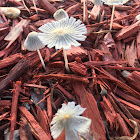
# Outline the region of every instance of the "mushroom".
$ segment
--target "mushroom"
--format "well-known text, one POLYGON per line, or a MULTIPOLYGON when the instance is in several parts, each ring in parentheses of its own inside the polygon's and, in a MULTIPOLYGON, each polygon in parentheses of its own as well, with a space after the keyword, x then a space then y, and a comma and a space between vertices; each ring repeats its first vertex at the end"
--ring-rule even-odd
POLYGON ((34 32, 30 32, 27 37, 24 43, 25 48, 30 51, 37 51, 43 67, 46 71, 46 67, 42 57, 39 49, 41 49, 45 47, 45 46, 40 40, 38 36, 39 35, 41 35, 41 33, 34 32))
POLYGON ((72 17, 69 18, 67 14, 63 9, 60 9, 54 13, 54 18, 58 21, 52 21, 52 23, 48 23, 41 26, 41 27, 38 29, 44 33, 41 37, 40 35, 39 37, 43 44, 48 45, 49 48, 51 48, 55 46, 55 49, 59 49, 63 48, 63 51, 65 63, 65 67, 68 72, 70 71, 68 66, 68 62, 66 52, 65 50, 67 49, 71 49, 71 45, 75 46, 76 47, 81 45, 80 43, 75 40, 84 41, 86 37, 87 36, 83 35, 87 33, 86 26, 85 28, 84 24, 80 24, 83 23, 79 20, 76 21, 76 19, 72 17))
POLYGON ((17 8, 13 7, 0 7, 1 11, 3 12, 5 16, 12 19, 16 18, 20 15, 21 11, 17 8))
POLYGON ((67 13, 64 11, 66 10, 60 9, 56 11, 53 15, 54 19, 58 21, 59 20, 63 19, 64 18, 68 18, 69 17, 67 13))
POLYGON ((68 102, 68 104, 63 103, 62 106, 57 112, 53 118, 51 124, 52 125, 51 128, 50 127, 52 137, 55 139, 59 137, 64 130, 65 132, 65 140, 80 140, 79 135, 82 136, 82 135, 87 136, 89 135, 90 127, 91 123, 91 119, 81 116, 80 116, 86 109, 87 108, 83 108, 79 105, 75 105, 75 102, 68 102))
MULTIPOLYGON (((66 10, 60 9, 56 11, 53 16, 55 20, 60 20, 64 18, 68 18, 69 17, 67 13, 64 11, 66 10)), ((68 61, 66 52, 64 48, 63 47, 63 52, 65 64, 65 67, 68 72, 70 72, 70 70, 68 66, 68 61)))
POLYGON ((103 0, 101 1, 108 5, 113 5, 111 19, 110 26, 110 30, 112 30, 113 19, 114 15, 115 5, 122 5, 128 1, 129 0, 103 0))

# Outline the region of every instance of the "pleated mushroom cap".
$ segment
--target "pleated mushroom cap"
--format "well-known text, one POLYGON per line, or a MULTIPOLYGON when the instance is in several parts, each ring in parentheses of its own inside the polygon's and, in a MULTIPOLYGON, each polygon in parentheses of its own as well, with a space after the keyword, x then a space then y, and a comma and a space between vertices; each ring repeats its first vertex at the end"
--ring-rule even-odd
POLYGON ((63 103, 61 108, 59 109, 53 118, 51 123, 52 127, 50 128, 52 137, 55 139, 59 137, 63 131, 64 129, 65 131, 65 140, 79 140, 79 136, 78 134, 84 135, 88 133, 89 133, 89 131, 91 123, 91 119, 81 116, 80 116, 86 109, 87 108, 83 108, 79 105, 75 105, 75 102, 68 102, 68 104, 63 103))
POLYGON ((87 30, 84 24, 80 24, 83 23, 79 20, 74 19, 76 18, 71 17, 69 18, 63 18, 60 20, 56 21, 52 21, 52 23, 48 23, 43 25, 40 27, 39 26, 39 30, 43 32, 45 34, 39 35, 39 39, 41 40, 44 45, 48 45, 49 48, 51 48, 55 46, 55 49, 60 49, 62 48, 67 49, 71 49, 71 45, 72 45, 76 47, 82 45, 77 41, 85 41, 86 37, 85 35, 87 32, 87 30))

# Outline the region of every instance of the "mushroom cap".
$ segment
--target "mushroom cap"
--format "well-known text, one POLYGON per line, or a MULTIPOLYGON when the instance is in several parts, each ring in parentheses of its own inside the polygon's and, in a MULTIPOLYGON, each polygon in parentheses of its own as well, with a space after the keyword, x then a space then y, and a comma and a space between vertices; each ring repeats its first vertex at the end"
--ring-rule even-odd
POLYGON ((12 19, 16 18, 20 15, 21 11, 17 8, 13 7, 0 7, 1 11, 3 12, 5 16, 12 19))
POLYGON ((69 17, 65 10, 61 9, 57 10, 53 15, 54 19, 57 20, 61 20, 63 18, 68 18, 69 17))
POLYGON ((39 27, 40 28, 38 29, 44 33, 41 37, 39 34, 39 39, 41 40, 44 45, 48 45, 47 47, 51 48, 55 46, 55 49, 60 49, 62 48, 67 49, 71 49, 71 45, 72 45, 76 47, 82 45, 77 41, 85 41, 86 37, 85 35, 87 32, 87 30, 84 24, 80 24, 83 23, 79 20, 74 19, 76 18, 71 17, 69 18, 63 18, 60 20, 56 21, 52 21, 52 23, 47 22, 49 23, 42 25, 43 26, 39 27))
POLYGON ((108 5, 121 5, 125 4, 128 0, 100 0, 103 2, 108 5))
POLYGON ((39 35, 43 34, 42 33, 32 32, 30 32, 27 37, 24 43, 25 48, 30 51, 34 51, 44 48, 45 46, 40 40, 38 36, 39 35))
POLYGON ((86 136, 89 132, 90 127, 91 123, 91 119, 81 116, 80 116, 86 109, 87 108, 83 108, 79 105, 75 105, 75 102, 68 102, 68 104, 63 103, 61 108, 59 109, 53 118, 51 124, 52 125, 51 128, 50 127, 52 137, 55 139, 59 137, 65 128, 65 140, 79 140, 79 136, 78 134, 86 136))
POLYGON ((102 5, 102 1, 100 0, 91 0, 90 1, 94 3, 92 4, 98 5, 102 5))

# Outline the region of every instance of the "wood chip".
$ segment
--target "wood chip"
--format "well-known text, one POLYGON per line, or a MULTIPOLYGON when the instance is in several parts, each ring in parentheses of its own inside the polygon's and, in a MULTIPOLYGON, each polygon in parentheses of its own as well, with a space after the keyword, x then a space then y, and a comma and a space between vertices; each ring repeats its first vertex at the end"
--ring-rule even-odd
POLYGON ((72 75, 66 74, 50 74, 48 75, 38 75, 33 77, 35 78, 44 79, 48 79, 46 78, 50 79, 55 78, 56 79, 60 79, 73 81, 77 81, 82 82, 88 84, 86 83, 90 83, 89 82, 88 78, 77 76, 70 74, 72 75))
POLYGON ((7 88, 9 87, 10 83, 8 82, 13 81, 20 77, 27 69, 29 65, 29 62, 27 60, 23 59, 21 59, 11 70, 8 75, 9 76, 5 76, 7 77, 1 81, 0 89, 0 93, 1 92, 7 88))
POLYGON ((24 19, 20 21, 8 34, 4 39, 4 40, 9 41, 15 41, 23 31, 23 26, 26 27, 30 22, 30 20, 26 20, 24 19))
POLYGON ((16 83, 13 83, 13 94, 14 92, 12 100, 11 113, 11 122, 10 133, 9 140, 13 140, 14 136, 14 131, 16 124, 17 115, 18 103, 18 99, 21 88, 21 81, 16 81, 16 83))
POLYGON ((140 21, 137 21, 137 22, 129 26, 125 27, 117 33, 115 35, 116 39, 119 40, 124 39, 136 33, 136 31, 137 33, 140 28, 140 21))
POLYGON ((2 69, 16 63, 21 59, 25 57, 20 53, 16 53, 18 54, 10 55, 10 56, 5 58, 0 61, 0 69, 2 69))
POLYGON ((85 88, 83 84, 81 83, 77 83, 77 82, 73 84, 74 91, 77 97, 78 96, 80 98, 80 102, 82 107, 85 108, 86 108, 86 110, 83 114, 83 116, 84 116, 91 119, 92 120, 91 125, 91 130, 93 134, 94 139, 98 139, 103 140, 107 139, 105 137, 106 132, 105 131, 104 125, 102 120, 98 109, 97 104, 93 96, 91 95, 93 94, 88 93, 85 88))
POLYGON ((42 140, 46 139, 51 140, 49 137, 41 127, 35 119, 33 115, 25 108, 27 107, 21 106, 20 105, 19 109, 21 113, 27 120, 30 124, 34 130, 36 134, 36 136, 34 133, 34 135, 37 139, 42 140))

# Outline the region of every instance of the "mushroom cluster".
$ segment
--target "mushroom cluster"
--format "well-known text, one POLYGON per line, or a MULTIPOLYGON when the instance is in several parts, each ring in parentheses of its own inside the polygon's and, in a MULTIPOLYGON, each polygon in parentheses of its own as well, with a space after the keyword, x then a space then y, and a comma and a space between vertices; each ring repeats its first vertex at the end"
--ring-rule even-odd
MULTIPOLYGON (((84 41, 86 38, 85 34, 87 33, 87 29, 86 28, 82 23, 83 22, 72 17, 69 17, 67 13, 62 9, 60 9, 53 14, 55 15, 53 15, 56 20, 57 21, 52 21, 52 23, 49 22, 39 27, 39 30, 43 33, 36 33, 38 32, 30 33, 26 39, 25 44, 24 42, 26 49, 27 49, 31 51, 35 51, 37 50, 39 55, 39 49, 43 48, 46 44, 49 48, 55 47, 56 50, 59 49, 63 48, 63 51, 65 63, 65 67, 67 71, 70 71, 68 66, 68 62, 66 52, 65 50, 70 49, 71 49, 71 45, 75 46, 76 47, 82 45, 77 41, 84 41)), ((44 63, 42 58, 40 56, 42 64, 45 70, 45 63, 44 63)))

